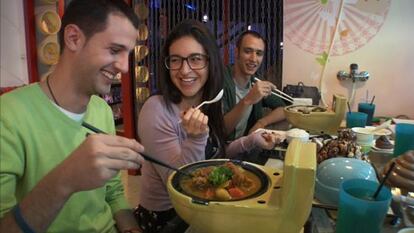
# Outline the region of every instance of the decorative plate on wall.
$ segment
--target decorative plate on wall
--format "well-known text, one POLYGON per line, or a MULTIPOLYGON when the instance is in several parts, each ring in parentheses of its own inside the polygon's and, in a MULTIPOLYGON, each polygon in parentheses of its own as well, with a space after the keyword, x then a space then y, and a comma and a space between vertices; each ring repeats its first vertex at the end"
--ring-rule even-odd
POLYGON ((137 87, 136 90, 136 94, 137 102, 142 104, 142 102, 143 104, 148 97, 149 97, 150 93, 149 89, 146 87, 137 87))
POLYGON ((43 34, 48 35, 52 35, 57 34, 57 33, 60 29, 61 25, 61 21, 59 16, 58 13, 52 10, 45 10, 37 15, 36 17, 37 25, 39 29, 43 34))
POLYGON ((137 63, 139 62, 147 56, 149 52, 148 47, 144 45, 136 45, 135 48, 135 62, 137 63))
POLYGON ((138 27, 138 35, 137 40, 139 41, 143 41, 147 40, 148 36, 148 27, 144 24, 140 24, 138 27))
POLYGON ((145 83, 148 81, 149 75, 148 68, 145 66, 136 66, 135 69, 135 74, 136 82, 145 83))
POLYGON ((42 41, 38 47, 38 56, 41 62, 47 65, 53 65, 57 63, 59 59, 60 53, 60 47, 55 37, 53 36, 48 36, 42 41))
POLYGON ((144 4, 146 3, 140 3, 136 5, 134 11, 135 9, 135 12, 140 20, 144 20, 148 18, 149 12, 148 7, 144 4))

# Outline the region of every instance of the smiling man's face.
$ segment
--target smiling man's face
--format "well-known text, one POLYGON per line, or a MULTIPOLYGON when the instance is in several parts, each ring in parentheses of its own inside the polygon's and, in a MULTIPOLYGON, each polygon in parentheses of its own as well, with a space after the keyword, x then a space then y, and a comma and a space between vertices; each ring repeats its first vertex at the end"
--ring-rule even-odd
POLYGON ((85 42, 84 46, 79 52, 78 60, 79 75, 82 82, 88 87, 90 94, 105 94, 109 93, 111 85, 118 74, 128 72, 129 60, 129 53, 133 50, 138 32, 131 22, 124 16, 116 14, 109 14, 107 25, 104 30, 93 35, 85 42))
POLYGON ((264 41, 260 38, 255 37, 249 34, 244 36, 240 44, 240 48, 236 48, 236 64, 240 72, 244 76, 251 76, 256 73, 261 64, 263 60, 264 55, 265 45, 264 41))

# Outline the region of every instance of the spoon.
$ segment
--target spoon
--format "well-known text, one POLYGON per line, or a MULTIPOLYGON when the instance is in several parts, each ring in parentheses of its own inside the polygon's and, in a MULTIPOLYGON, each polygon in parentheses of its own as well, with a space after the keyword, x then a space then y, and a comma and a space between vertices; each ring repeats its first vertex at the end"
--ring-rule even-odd
POLYGON ((198 109, 202 107, 203 105, 208 104, 214 103, 220 101, 223 96, 223 88, 216 96, 214 99, 207 101, 202 102, 202 103, 195 108, 196 109, 198 109))
MULTIPOLYGON (((202 102, 202 103, 195 108, 196 109, 198 109, 202 107, 203 105, 208 104, 214 103, 220 101, 223 96, 223 92, 224 94, 223 88, 216 96, 214 99, 207 101, 202 102)), ((183 122, 182 121, 181 118, 178 122, 179 123, 183 122)))

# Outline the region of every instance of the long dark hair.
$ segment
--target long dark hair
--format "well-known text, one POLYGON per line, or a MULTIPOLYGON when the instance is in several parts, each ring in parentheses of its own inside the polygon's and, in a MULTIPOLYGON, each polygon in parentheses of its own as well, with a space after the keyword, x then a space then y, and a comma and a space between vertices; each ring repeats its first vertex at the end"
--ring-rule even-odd
POLYGON ((112 13, 125 16, 134 26, 137 29, 139 25, 139 20, 137 16, 134 12, 132 8, 123 0, 72 0, 66 9, 64 14, 62 18, 62 24, 61 28, 59 32, 59 42, 62 52, 64 48, 64 33, 65 27, 69 24, 74 24, 78 26, 82 31, 84 33, 87 40, 96 33, 106 30, 108 16, 112 13))
MULTIPOLYGON (((160 71, 161 76, 158 80, 159 93, 163 96, 168 106, 171 103, 179 104, 182 100, 182 95, 178 88, 173 83, 171 80, 169 70, 165 67, 164 62, 165 58, 169 56, 169 48, 175 41, 183 37, 188 36, 192 37, 200 44, 201 44, 209 57, 208 70, 208 78, 203 88, 202 101, 214 98, 223 87, 224 75, 224 66, 220 56, 219 50, 215 40, 208 28, 201 22, 194 20, 184 20, 176 26, 174 28, 170 33, 167 38, 162 51, 160 64, 161 70, 160 71)), ((210 135, 211 138, 217 138, 218 142, 220 146, 220 150, 224 153, 224 127, 221 101, 213 104, 205 105, 202 108, 203 113, 207 115, 209 119, 210 135)))

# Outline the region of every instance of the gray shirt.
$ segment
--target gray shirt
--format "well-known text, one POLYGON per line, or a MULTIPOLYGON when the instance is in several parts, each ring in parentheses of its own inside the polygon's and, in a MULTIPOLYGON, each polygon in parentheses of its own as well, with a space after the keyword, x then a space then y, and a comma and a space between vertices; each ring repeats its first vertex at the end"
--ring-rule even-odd
MULTIPOLYGON (((236 124, 235 133, 235 138, 239 138, 239 137, 243 136, 246 129, 247 128, 248 120, 252 110, 252 105, 249 105, 247 109, 243 114, 241 119, 237 125, 236 124)), ((236 104, 240 102, 249 92, 251 88, 251 82, 249 81, 246 87, 239 87, 235 82, 235 84, 236 104)))

